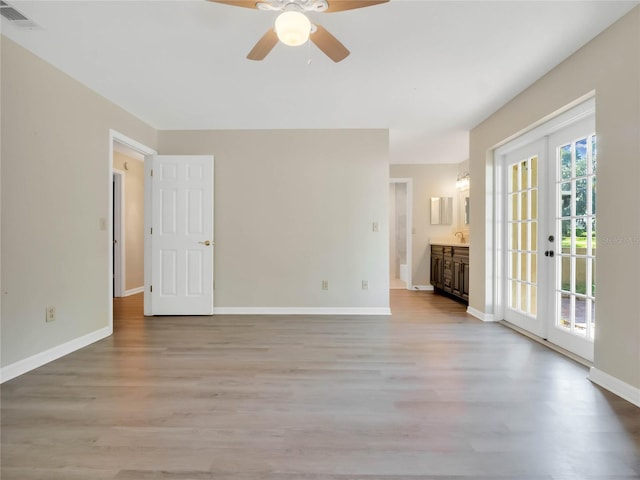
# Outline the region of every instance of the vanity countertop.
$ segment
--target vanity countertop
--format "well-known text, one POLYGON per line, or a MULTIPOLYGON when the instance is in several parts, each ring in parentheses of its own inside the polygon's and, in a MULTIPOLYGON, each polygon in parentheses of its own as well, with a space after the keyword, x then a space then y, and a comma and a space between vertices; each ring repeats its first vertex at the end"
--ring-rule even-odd
POLYGON ((431 241, 429 245, 447 246, 468 247, 471 245, 468 243, 463 243, 452 241, 431 241))

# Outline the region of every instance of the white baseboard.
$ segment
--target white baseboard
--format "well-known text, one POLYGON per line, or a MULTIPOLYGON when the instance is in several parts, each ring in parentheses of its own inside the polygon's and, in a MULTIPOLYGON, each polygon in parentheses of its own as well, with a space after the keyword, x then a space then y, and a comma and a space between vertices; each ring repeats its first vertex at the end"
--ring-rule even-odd
POLYGON ((594 367, 590 367, 589 380, 598 385, 620 397, 639 407, 640 407, 640 388, 637 388, 617 378, 594 367))
POLYGON ((3 383, 44 365, 48 363, 105 338, 111 335, 113 331, 111 327, 106 327, 45 351, 6 366, 0 369, 0 383, 3 383))
POLYGON ((144 292, 144 286, 141 286, 136 288, 128 290, 125 291, 123 296, 125 297, 144 292))
POLYGON ((428 291, 433 291, 434 289, 435 288, 431 285, 413 285, 411 289, 410 287, 409 290, 428 291))
POLYGON ((287 307, 216 307, 213 314, 220 315, 391 315, 390 308, 324 308, 287 307))
POLYGON ((480 320, 484 322, 495 322, 496 320, 493 314, 486 314, 474 308, 470 307, 467 308, 467 313, 480 320))

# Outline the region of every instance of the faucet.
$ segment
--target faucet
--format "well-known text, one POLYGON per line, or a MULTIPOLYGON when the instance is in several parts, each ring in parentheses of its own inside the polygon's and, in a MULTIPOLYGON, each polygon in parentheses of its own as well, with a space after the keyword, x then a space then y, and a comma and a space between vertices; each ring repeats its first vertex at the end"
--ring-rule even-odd
POLYGON ((459 231, 455 233, 454 236, 458 236, 456 235, 460 234, 460 243, 465 243, 465 237, 463 232, 459 231))

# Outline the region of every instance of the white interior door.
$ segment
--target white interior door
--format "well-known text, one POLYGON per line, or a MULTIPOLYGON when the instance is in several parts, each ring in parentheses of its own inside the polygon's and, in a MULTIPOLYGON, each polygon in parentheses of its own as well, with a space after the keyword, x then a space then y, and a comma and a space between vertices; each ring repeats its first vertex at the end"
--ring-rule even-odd
POLYGON ((595 118, 591 116, 573 124, 549 136, 549 155, 552 165, 549 171, 550 183, 553 187, 550 205, 549 216, 552 222, 549 234, 556 240, 550 247, 548 260, 552 269, 549 283, 548 340, 592 362, 594 353, 596 287, 595 283, 596 261, 596 184, 597 154, 595 128, 595 118))
POLYGON ((153 315, 213 315, 214 244, 213 156, 161 156, 155 155, 152 160, 151 191, 151 288, 151 310, 153 315))
POLYGON ((113 248, 113 297, 123 297, 125 289, 125 269, 124 238, 125 233, 124 224, 124 209, 125 205, 124 194, 124 172, 119 170, 113 169, 113 236, 112 240, 113 248))
POLYGON ((544 264, 540 262, 540 255, 544 241, 540 227, 540 212, 545 211, 541 207, 547 194, 544 182, 539 181, 545 176, 546 141, 541 139, 509 153, 504 157, 505 225, 504 240, 505 250, 505 272, 504 276, 505 319, 518 326, 539 336, 544 337, 546 325, 541 314, 545 309, 545 297, 540 291, 541 279, 545 278, 544 264))

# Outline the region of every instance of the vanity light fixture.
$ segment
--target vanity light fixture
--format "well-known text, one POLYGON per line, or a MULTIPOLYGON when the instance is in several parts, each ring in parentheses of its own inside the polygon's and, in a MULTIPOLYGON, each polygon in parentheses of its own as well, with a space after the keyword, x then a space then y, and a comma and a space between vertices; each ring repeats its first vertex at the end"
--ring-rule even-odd
POLYGON ((466 171, 463 175, 458 175, 456 183, 456 188, 460 190, 465 190, 469 188, 470 184, 470 174, 466 171))

